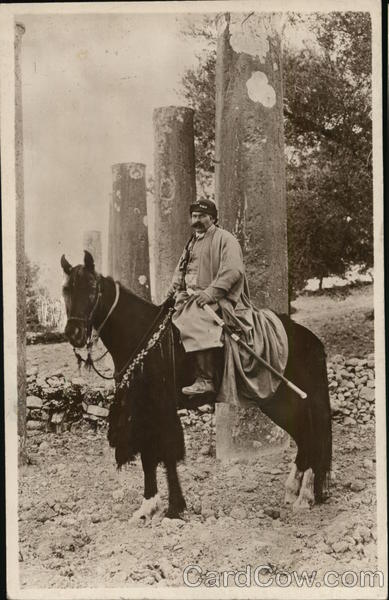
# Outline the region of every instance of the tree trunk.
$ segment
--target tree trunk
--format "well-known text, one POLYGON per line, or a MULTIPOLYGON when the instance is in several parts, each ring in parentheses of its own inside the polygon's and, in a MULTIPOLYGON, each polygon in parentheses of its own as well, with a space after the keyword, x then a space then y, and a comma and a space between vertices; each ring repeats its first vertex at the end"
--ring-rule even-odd
POLYGON ((94 230, 89 230, 84 232, 83 239, 83 249, 91 253, 94 259, 95 268, 97 272, 101 273, 102 267, 102 247, 101 232, 94 230))
POLYGON ((21 69, 21 51, 22 37, 26 28, 20 23, 16 23, 15 30, 15 160, 16 194, 16 272, 17 302, 16 311, 17 333, 17 392, 18 396, 17 407, 17 421, 19 444, 19 464, 26 464, 27 460, 26 449, 26 330, 26 280, 25 257, 25 236, 24 187, 23 144, 22 80, 21 69))
POLYGON ((113 192, 111 210, 112 221, 110 227, 109 253, 111 264, 112 276, 129 288, 136 294, 146 299, 150 299, 150 284, 148 234, 146 200, 145 165, 137 163, 121 163, 112 166, 113 178, 113 192))
MULTIPOLYGON (((234 233, 241 243, 252 297, 258 308, 270 308, 277 312, 288 312, 287 246, 282 81, 280 18, 275 15, 253 13, 249 16, 242 14, 222 15, 218 22, 218 41, 216 75, 216 197, 222 226, 234 233)), ((254 452, 257 446, 263 454, 267 439, 276 440, 274 447, 284 446, 289 437, 258 411, 255 438, 244 429, 248 425, 252 426, 252 414, 248 420, 231 407, 217 406, 217 439, 224 440, 217 449, 218 456, 222 458, 238 453, 233 437, 242 445, 243 440, 249 440, 243 453, 254 452)))
POLYGON ((164 299, 179 258, 190 235, 189 206, 196 198, 193 117, 193 110, 188 108, 170 106, 156 109, 153 116, 154 130, 154 195, 152 207, 153 233, 153 267, 152 272, 156 274, 153 283, 153 298, 156 303, 161 303, 164 299))

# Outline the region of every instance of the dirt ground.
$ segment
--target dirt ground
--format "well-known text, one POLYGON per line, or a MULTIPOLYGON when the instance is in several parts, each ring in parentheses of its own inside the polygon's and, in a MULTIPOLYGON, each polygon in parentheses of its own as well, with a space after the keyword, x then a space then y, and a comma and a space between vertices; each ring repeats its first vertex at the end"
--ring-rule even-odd
MULTIPOLYGON (((324 571, 376 570, 375 432, 372 424, 346 426, 334 422, 334 454, 331 496, 327 502, 304 513, 295 513, 283 505, 284 485, 295 451, 293 444, 280 456, 258 461, 220 463, 202 451, 201 442, 187 439, 187 459, 178 469, 188 508, 182 520, 168 520, 160 512, 148 523, 134 521, 131 517, 142 500, 143 479, 140 460, 117 473, 113 453, 105 438, 105 431, 77 430, 58 435, 36 432, 28 437, 28 451, 33 463, 19 472, 20 490, 19 523, 21 585, 28 588, 167 586, 183 585, 183 571, 186 565, 198 565, 204 574, 210 571, 241 570, 266 565, 261 581, 266 581, 280 571, 317 572, 314 586, 320 587, 324 571)), ((365 317, 372 309, 372 286, 358 289, 342 300, 321 296, 300 297, 294 304, 297 310, 293 318, 309 327, 324 340, 329 358, 338 352, 348 356, 364 356, 373 351, 373 321, 365 317)), ((69 345, 57 345, 28 347, 28 363, 48 372, 59 370, 68 376, 76 374, 75 361, 69 345)), ((163 504, 167 507, 167 492, 164 472, 159 469, 159 486, 163 504)))

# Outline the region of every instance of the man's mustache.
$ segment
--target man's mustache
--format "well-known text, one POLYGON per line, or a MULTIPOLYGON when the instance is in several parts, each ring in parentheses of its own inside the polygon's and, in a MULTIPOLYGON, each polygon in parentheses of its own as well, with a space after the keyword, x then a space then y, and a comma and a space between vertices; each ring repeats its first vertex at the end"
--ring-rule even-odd
POLYGON ((203 229, 204 227, 204 225, 200 223, 196 223, 191 226, 194 228, 199 229, 203 229))

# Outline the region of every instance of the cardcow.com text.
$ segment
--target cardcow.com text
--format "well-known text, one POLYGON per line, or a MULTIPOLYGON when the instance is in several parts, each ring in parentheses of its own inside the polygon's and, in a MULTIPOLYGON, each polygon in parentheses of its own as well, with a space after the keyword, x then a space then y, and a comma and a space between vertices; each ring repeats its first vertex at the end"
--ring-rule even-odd
POLYGON ((212 587, 249 587, 253 586, 264 587, 274 586, 285 588, 292 586, 313 588, 326 587, 330 588, 341 587, 351 588, 356 587, 384 587, 384 575, 382 571, 356 571, 348 570, 343 572, 329 571, 319 577, 317 571, 299 571, 275 571, 268 565, 261 565, 254 567, 247 565, 245 569, 220 571, 203 569, 200 565, 190 564, 183 571, 183 581, 186 586, 193 588, 201 586, 212 587))

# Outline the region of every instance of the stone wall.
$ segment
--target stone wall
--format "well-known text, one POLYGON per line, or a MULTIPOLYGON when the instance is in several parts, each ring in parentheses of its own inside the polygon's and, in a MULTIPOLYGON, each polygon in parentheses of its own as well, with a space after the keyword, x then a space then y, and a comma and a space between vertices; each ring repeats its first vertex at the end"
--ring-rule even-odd
MULTIPOLYGON (((34 430, 59 431, 70 428, 75 424, 85 423, 94 428, 105 426, 109 411, 109 407, 114 395, 113 387, 93 385, 93 389, 81 376, 68 380, 59 370, 46 377, 42 377, 36 367, 27 371, 27 427, 30 432, 34 430)), ((328 375, 331 405, 334 420, 345 425, 366 424, 375 420, 375 409, 374 355, 370 354, 366 359, 354 358, 345 359, 342 355, 336 355, 328 363, 328 375)), ((178 411, 184 428, 190 428, 196 438, 196 430, 201 437, 200 446, 205 453, 214 453, 215 423, 214 408, 208 404, 193 410, 182 409, 178 411)))

